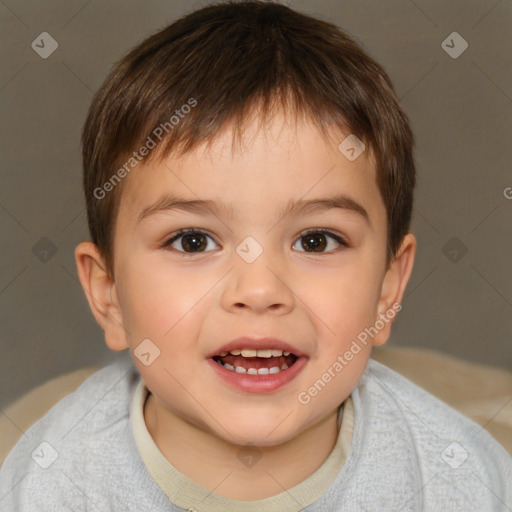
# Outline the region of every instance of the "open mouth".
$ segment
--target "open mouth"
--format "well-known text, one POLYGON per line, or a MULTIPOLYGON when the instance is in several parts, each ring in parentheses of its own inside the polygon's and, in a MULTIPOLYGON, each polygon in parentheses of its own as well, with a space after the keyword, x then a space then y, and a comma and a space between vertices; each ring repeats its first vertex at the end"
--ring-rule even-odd
POLYGON ((298 357, 292 353, 276 349, 264 349, 260 350, 250 349, 243 349, 241 350, 233 350, 229 352, 222 352, 212 358, 215 362, 224 368, 231 371, 242 374, 255 375, 263 375, 276 374, 286 370, 293 365, 297 361, 298 357))

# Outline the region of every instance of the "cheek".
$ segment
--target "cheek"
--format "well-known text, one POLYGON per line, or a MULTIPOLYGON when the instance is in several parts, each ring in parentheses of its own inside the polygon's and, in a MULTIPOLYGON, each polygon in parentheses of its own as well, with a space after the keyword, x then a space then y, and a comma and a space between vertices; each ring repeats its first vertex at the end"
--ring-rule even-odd
POLYGON ((135 354, 133 358, 139 372, 146 383, 153 390, 165 389, 168 396, 178 395, 182 389, 178 383, 200 378, 202 367, 190 363, 201 357, 196 343, 202 326, 200 320, 212 306, 210 296, 204 295, 212 285, 197 273, 172 271, 169 266, 159 268, 154 266, 149 270, 141 270, 139 265, 132 268, 126 268, 126 277, 123 281, 122 293, 123 299, 122 304, 124 321, 130 342, 130 349, 135 354), (159 349, 159 355, 149 366, 145 366, 136 356, 136 349, 144 339, 149 339, 159 349))
POLYGON ((188 272, 177 272, 167 265, 161 268, 154 266, 150 269, 141 270, 140 266, 135 265, 126 268, 120 297, 126 329, 130 332, 134 342, 141 337, 154 338, 156 342, 164 342, 171 334, 180 330, 187 322, 183 321, 191 311, 195 310, 208 288, 208 283, 199 275, 188 272))
POLYGON ((345 341, 373 323, 379 295, 379 281, 374 268, 361 264, 354 264, 333 272, 329 279, 323 280, 322 286, 311 286, 309 296, 311 301, 308 305, 324 323, 331 329, 326 329, 338 343, 345 341))

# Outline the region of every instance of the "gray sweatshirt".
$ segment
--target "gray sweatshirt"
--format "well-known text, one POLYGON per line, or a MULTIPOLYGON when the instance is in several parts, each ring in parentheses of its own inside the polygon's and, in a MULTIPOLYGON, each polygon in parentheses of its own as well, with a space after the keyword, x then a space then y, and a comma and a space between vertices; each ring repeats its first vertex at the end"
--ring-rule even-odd
MULTIPOLYGON (((367 512, 376 511, 487 512, 512 510, 512 458, 485 430, 387 367, 371 360, 352 394, 354 413, 353 435, 350 452, 341 470, 326 492, 309 506, 293 509, 308 512, 367 512)), ((174 505, 151 477, 137 450, 130 421, 130 408, 133 395, 140 378, 129 358, 122 359, 94 373, 74 392, 62 400, 28 430, 9 454, 0 470, 0 511, 5 512, 59 511, 130 512, 181 512, 185 510, 174 505)), ((233 512, 242 502, 245 510, 261 510, 264 500, 244 502, 229 500, 233 512)), ((198 512, 208 512, 198 507, 198 512)))

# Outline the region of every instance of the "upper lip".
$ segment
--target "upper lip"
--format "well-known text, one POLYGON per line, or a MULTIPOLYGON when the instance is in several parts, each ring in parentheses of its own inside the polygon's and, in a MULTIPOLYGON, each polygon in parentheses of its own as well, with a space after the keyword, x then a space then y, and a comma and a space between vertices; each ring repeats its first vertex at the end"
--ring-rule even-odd
POLYGON ((245 348, 254 349, 275 349, 289 352, 298 357, 305 356, 306 354, 296 347, 287 342, 276 338, 266 337, 239 337, 227 343, 208 355, 208 359, 218 355, 222 352, 229 352, 236 349, 241 350, 245 348))

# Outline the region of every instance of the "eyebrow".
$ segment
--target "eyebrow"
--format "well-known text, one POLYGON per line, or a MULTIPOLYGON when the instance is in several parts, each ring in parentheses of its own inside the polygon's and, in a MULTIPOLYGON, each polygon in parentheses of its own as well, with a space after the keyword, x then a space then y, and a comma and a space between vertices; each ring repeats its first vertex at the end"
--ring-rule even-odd
MULTIPOLYGON (((177 196, 169 195, 165 195, 149 206, 143 209, 138 218, 139 223, 150 216, 159 213, 163 213, 175 210, 201 214, 206 214, 223 215, 229 218, 233 218, 234 214, 234 209, 232 204, 220 203, 214 200, 209 199, 203 200, 189 199, 177 196)), ((307 200, 301 199, 297 201, 292 199, 281 209, 279 217, 282 218, 289 216, 300 216, 317 213, 322 213, 333 209, 337 209, 356 214, 359 216, 372 228, 371 222, 367 211, 362 205, 352 198, 344 194, 339 194, 332 197, 307 200)))

